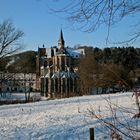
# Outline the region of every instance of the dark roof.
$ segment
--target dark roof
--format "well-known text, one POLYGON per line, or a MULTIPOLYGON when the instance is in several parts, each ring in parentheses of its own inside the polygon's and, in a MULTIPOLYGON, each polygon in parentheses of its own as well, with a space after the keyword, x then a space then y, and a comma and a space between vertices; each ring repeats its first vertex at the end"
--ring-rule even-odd
POLYGON ((63 48, 62 48, 58 50, 57 53, 58 54, 67 54, 66 50, 63 48))
POLYGON ((61 29, 58 42, 62 42, 60 43, 64 44, 63 33, 62 34, 62 29, 61 29))

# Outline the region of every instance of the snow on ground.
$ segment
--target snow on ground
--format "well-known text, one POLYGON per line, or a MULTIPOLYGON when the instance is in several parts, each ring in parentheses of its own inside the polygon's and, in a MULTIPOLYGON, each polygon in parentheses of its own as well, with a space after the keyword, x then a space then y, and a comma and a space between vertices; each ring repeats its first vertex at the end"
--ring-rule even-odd
MULTIPOLYGON (((25 93, 3 93, 0 95, 0 101, 9 101, 20 100, 18 101, 22 100, 25 101, 25 93), (3 96, 1 95, 3 94, 3 96)), ((30 94, 30 98, 33 98, 40 99, 40 93, 36 92, 31 92, 30 94)), ((30 93, 26 93, 27 97, 29 94, 30 93)))
MULTIPOLYGON (((22 104, 6 105, 0 106, 0 140, 80 140, 89 140, 89 128, 93 127, 98 128, 97 120, 93 118, 89 115, 88 109, 93 108, 96 110, 100 107, 100 109, 102 112, 106 111, 106 106, 107 104, 104 98, 108 98, 110 96, 112 102, 119 104, 125 107, 131 108, 134 104, 134 100, 131 96, 132 94, 131 92, 125 93, 105 95, 94 95, 86 96, 61 99, 42 101, 34 103, 22 104)), ((97 131, 95 135, 96 139, 101 140, 105 139, 108 140, 109 138, 105 136, 104 137, 97 131)))

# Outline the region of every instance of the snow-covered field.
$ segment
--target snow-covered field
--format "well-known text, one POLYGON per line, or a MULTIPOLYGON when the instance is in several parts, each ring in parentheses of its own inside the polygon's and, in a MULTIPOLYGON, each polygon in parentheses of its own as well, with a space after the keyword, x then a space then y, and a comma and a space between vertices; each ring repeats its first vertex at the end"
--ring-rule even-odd
MULTIPOLYGON (((21 101, 19 100, 25 101, 25 93, 6 93, 2 96, 0 96, 0 101, 11 101, 18 100, 21 101)), ((40 93, 35 92, 31 92, 30 94, 30 98, 33 98, 40 99, 40 93)), ((30 93, 26 93, 28 97, 29 94, 30 93)))
POLYGON ((88 110, 92 108, 96 110, 100 107, 100 111, 104 113, 106 110, 107 103, 104 98, 110 97, 111 101, 116 104, 120 104, 124 107, 130 108, 134 107, 134 99, 131 98, 132 92, 122 93, 106 95, 94 95, 78 97, 69 98, 63 99, 59 99, 46 101, 42 101, 34 103, 23 104, 7 105, 0 106, 0 140, 89 140, 89 128, 95 127, 95 136, 97 140, 104 140, 104 139, 108 140, 109 138, 105 136, 101 135, 97 128, 98 128, 98 121, 90 115, 88 110))

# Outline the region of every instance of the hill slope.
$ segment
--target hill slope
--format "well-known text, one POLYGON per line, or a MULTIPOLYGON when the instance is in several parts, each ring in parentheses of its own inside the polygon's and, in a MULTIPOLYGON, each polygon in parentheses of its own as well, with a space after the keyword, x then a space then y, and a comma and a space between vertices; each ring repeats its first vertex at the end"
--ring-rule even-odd
MULTIPOLYGON (((98 121, 91 116, 90 115, 88 109, 94 108, 94 110, 98 110, 100 105, 100 109, 103 114, 107 114, 108 111, 106 107, 107 105, 105 98, 107 99, 110 98, 113 103, 121 104, 122 107, 127 108, 134 108, 134 101, 131 97, 132 93, 122 93, 124 94, 105 95, 89 96, 77 97, 65 99, 54 100, 37 102, 37 103, 22 104, 14 105, 10 105, 0 106, 0 139, 5 140, 10 139, 19 140, 28 140, 32 139, 41 140, 70 140, 89 139, 89 128, 94 127, 98 125, 98 121)), ((95 135, 97 139, 103 139, 109 140, 109 138, 96 129, 95 135)), ((96 127, 100 129, 100 126, 96 127)), ((131 117, 133 116, 129 116, 128 119, 131 117)), ((103 128, 102 129, 104 132, 103 128)))
POLYGON ((36 52, 34 51, 28 51, 24 52, 10 56, 9 56, 5 58, 0 60, 0 71, 4 71, 13 72, 17 73, 15 72, 22 73, 34 73, 36 69, 36 52))

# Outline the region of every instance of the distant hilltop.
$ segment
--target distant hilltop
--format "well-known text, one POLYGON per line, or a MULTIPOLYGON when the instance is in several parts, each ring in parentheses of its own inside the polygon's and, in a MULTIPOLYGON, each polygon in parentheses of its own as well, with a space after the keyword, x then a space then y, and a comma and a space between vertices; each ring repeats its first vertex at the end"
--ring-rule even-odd
POLYGON ((15 73, 35 73, 36 71, 36 56, 37 52, 35 51, 28 51, 20 53, 5 57, 6 58, 1 58, 0 61, 0 71, 15 73))

